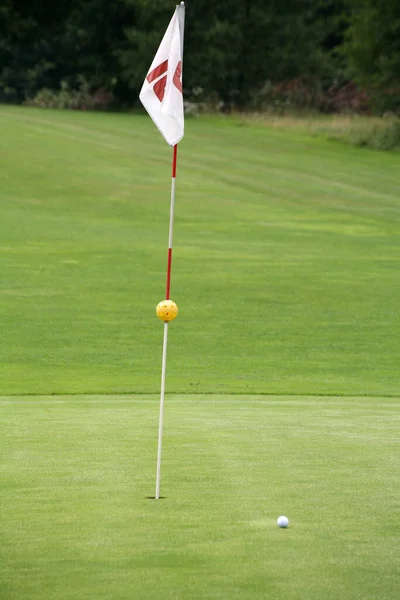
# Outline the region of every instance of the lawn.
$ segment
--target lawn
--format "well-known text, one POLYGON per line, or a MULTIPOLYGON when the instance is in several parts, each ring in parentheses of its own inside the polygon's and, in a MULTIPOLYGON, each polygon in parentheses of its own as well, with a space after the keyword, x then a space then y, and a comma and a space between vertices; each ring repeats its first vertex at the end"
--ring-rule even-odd
POLYGON ((400 427, 400 399, 360 398, 172 395, 167 399, 161 501, 148 500, 154 494, 158 396, 10 397, 1 401, 0 439, 2 444, 0 580, 3 584, 2 600, 148 599, 299 600, 393 600, 398 599, 400 535, 398 439, 400 427), (288 530, 278 529, 275 518, 284 513, 291 519, 288 530))
MULTIPOLYGON (((305 135, 243 124, 239 121, 211 119, 187 120, 187 133, 179 149, 173 270, 171 294, 181 310, 178 320, 171 324, 167 392, 393 395, 400 391, 400 317, 400 155, 355 149, 305 135)), ((155 306, 164 296, 169 213, 171 152, 147 116, 87 114, 1 107, 0 231, 2 343, 0 349, 0 394, 59 393, 154 393, 158 392, 163 326, 155 317, 155 306)))
POLYGON ((148 117, 0 107, 0 310, 1 332, 0 355, 0 600, 149 600, 158 597, 168 600, 397 600, 399 587, 400 521, 399 507, 400 345, 400 155, 345 146, 290 127, 280 128, 229 118, 187 119, 185 140, 179 146, 171 296, 180 307, 179 317, 170 325, 161 492, 165 499, 154 501, 158 411, 163 327, 154 314, 165 293, 171 166, 171 152, 148 117), (288 530, 278 529, 275 521, 283 513, 291 519, 288 530))

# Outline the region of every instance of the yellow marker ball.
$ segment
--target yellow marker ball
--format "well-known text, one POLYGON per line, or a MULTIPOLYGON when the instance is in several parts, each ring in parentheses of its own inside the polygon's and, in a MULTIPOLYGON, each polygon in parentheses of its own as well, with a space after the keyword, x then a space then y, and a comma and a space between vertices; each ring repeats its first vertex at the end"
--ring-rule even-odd
POLYGON ((157 305, 156 311, 157 317, 165 322, 169 322, 176 318, 178 314, 178 308, 176 304, 171 300, 164 300, 157 305))

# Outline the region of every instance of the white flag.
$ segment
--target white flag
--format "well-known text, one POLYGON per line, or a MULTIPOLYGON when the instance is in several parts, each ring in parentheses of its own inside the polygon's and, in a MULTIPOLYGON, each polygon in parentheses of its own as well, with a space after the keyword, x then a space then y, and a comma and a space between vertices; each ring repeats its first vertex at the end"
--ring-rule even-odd
POLYGON ((175 11, 149 70, 141 90, 139 97, 143 105, 169 145, 173 146, 181 140, 184 134, 184 114, 182 88, 182 70, 183 36, 184 14, 185 8, 183 4, 176 7, 175 11))

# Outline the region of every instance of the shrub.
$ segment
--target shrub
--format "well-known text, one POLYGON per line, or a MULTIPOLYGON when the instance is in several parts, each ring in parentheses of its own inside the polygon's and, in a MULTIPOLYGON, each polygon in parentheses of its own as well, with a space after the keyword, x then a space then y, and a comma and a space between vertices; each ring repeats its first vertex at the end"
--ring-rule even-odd
POLYGON ((348 131, 338 136, 331 136, 347 139, 348 143, 357 146, 387 151, 400 150, 400 121, 391 117, 388 119, 380 119, 379 121, 375 119, 369 124, 366 121, 359 124, 355 122, 350 126, 348 131))
POLYGON ((400 86, 395 87, 391 87, 385 88, 373 92, 372 98, 375 111, 382 114, 389 112, 400 115, 400 86))
POLYGON ((55 91, 45 88, 41 90, 31 99, 24 102, 25 105, 36 106, 44 108, 70 109, 77 110, 107 110, 113 105, 114 99, 111 92, 103 88, 95 90, 91 90, 88 84, 83 80, 77 89, 70 88, 67 82, 61 82, 60 90, 55 91))
POLYGON ((375 134, 374 134, 369 141, 368 146, 374 148, 384 150, 391 150, 400 149, 400 121, 396 121, 391 123, 386 126, 376 130, 375 134))
POLYGON ((309 83, 300 77, 292 80, 276 83, 268 82, 259 90, 252 93, 252 108, 274 110, 282 114, 288 111, 297 110, 308 110, 328 113, 341 112, 351 112, 364 113, 369 112, 370 101, 365 91, 358 88, 353 82, 339 83, 335 82, 325 90, 317 83, 309 83))

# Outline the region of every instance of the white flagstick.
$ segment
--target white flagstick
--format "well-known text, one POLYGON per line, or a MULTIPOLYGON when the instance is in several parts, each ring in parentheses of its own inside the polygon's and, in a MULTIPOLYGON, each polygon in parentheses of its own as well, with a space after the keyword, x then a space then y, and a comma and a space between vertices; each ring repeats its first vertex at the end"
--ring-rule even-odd
POLYGON ((164 322, 164 335, 163 346, 162 367, 161 389, 160 402, 159 425, 158 441, 157 462, 156 489, 155 499, 158 500, 160 496, 160 486, 161 464, 162 443, 163 425, 164 402, 165 388, 166 364, 167 349, 168 327, 168 322, 164 322))
MULTIPOLYGON (((162 451, 163 419, 165 390, 166 368, 168 329, 168 322, 164 322, 164 334, 163 347, 162 366, 161 387, 160 402, 159 425, 158 442, 157 459, 156 488, 155 499, 158 500, 160 496, 161 457, 162 451)), ((170 291, 172 256, 173 227, 174 221, 175 191, 177 156, 177 145, 175 145, 173 151, 172 177, 171 188, 170 218, 169 229, 168 254, 166 293, 166 300, 170 300, 170 291)))
POLYGON ((172 252, 172 240, 174 212, 177 145, 184 135, 184 110, 182 90, 182 73, 185 8, 183 1, 177 6, 145 79, 139 97, 143 105, 169 145, 174 147, 173 158, 169 236, 166 300, 158 304, 156 312, 158 317, 164 320, 164 333, 161 386, 156 485, 156 499, 160 499, 160 483, 164 404, 168 329, 168 322, 177 316, 178 310, 176 304, 170 300, 170 287, 172 252))

